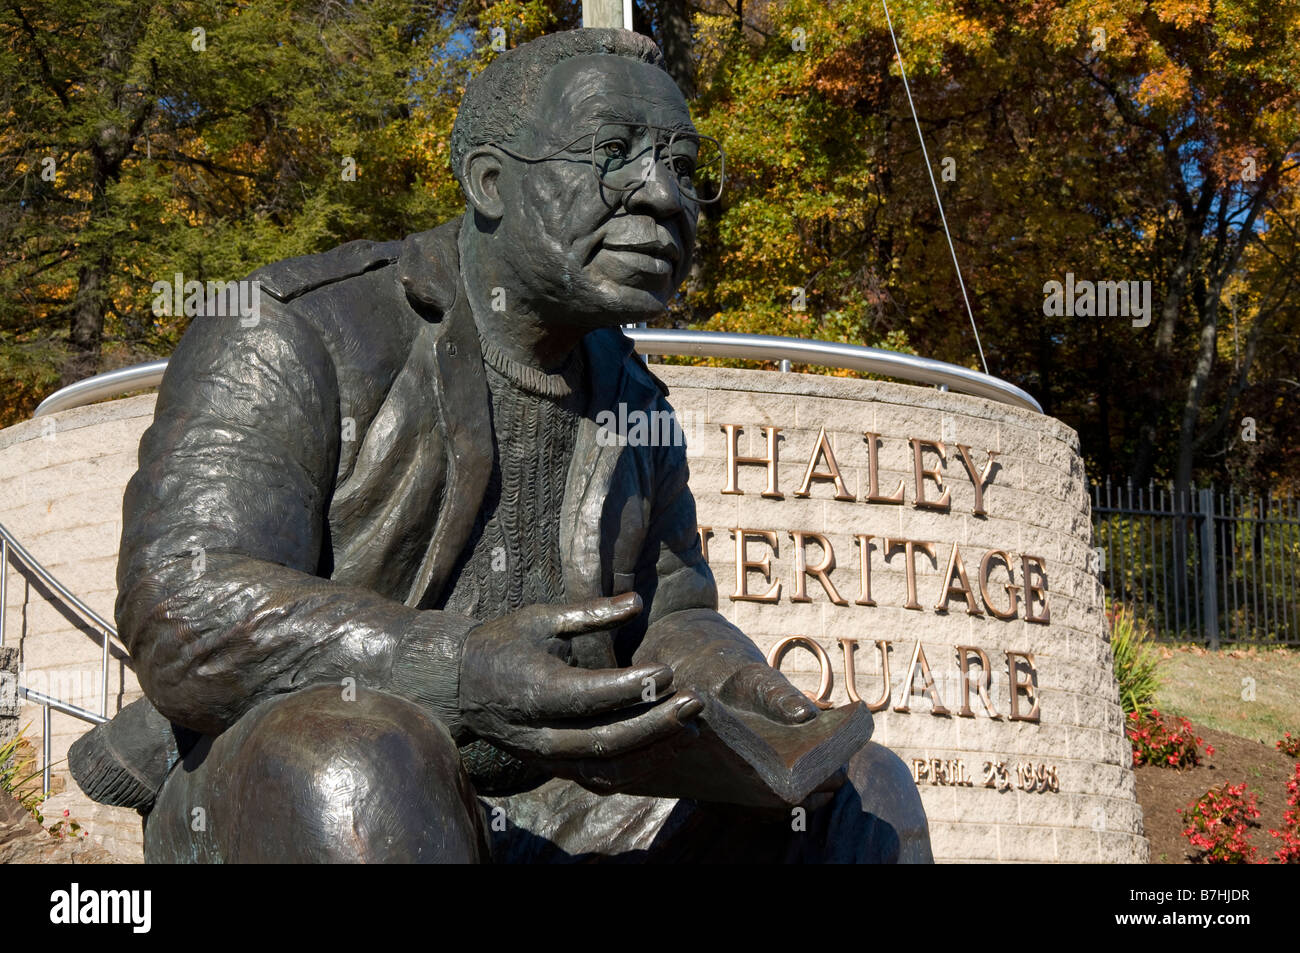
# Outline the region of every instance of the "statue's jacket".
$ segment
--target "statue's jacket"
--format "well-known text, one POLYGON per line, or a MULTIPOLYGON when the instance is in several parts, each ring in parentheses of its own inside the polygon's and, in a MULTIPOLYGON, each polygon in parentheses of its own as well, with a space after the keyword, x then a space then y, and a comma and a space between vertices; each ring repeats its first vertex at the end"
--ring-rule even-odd
MULTIPOLYGON (((383 690, 414 700, 464 741, 458 696, 460 650, 474 620, 438 608, 474 525, 493 463, 490 405, 478 335, 460 275, 456 220, 396 243, 353 242, 323 254, 277 262, 249 276, 260 284, 260 314, 195 317, 169 363, 124 501, 115 620, 148 700, 127 707, 108 731, 81 739, 70 756, 74 775, 92 797, 144 808, 176 756, 156 728, 169 722, 177 738, 218 735, 269 697, 325 681, 383 690)), ((641 446, 603 434, 596 418, 602 409, 668 413, 667 389, 648 371, 620 330, 607 328, 584 337, 591 399, 567 478, 559 535, 567 599, 639 591, 646 609, 616 633, 576 638, 572 662, 589 667, 627 665, 649 626, 680 610, 717 609, 716 586, 702 555, 681 440, 641 446)))

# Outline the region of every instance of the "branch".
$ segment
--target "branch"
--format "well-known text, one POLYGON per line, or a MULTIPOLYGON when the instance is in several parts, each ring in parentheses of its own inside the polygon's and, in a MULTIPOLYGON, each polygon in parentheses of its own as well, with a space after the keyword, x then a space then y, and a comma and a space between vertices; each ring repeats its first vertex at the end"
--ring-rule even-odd
POLYGON ((1176 148, 1167 130, 1146 120, 1134 104, 1120 92, 1118 85, 1100 76, 1084 60, 1071 56, 1072 60, 1098 85, 1110 96, 1121 116, 1132 126, 1143 129, 1156 136, 1161 142, 1162 152, 1170 179, 1177 192, 1176 198, 1185 215, 1190 217, 1192 210, 1192 199, 1183 177, 1176 148))
POLYGON ((65 109, 69 107, 70 103, 63 88, 58 85, 54 79, 47 59, 40 45, 35 31, 21 9, 15 1, 9 5, 20 21, 31 43, 39 64, 42 79, 59 100, 65 109))

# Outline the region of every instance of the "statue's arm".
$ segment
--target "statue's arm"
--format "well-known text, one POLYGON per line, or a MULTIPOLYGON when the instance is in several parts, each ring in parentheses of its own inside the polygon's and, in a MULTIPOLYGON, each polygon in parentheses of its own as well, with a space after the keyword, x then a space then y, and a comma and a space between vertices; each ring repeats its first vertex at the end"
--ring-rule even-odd
POLYGON ((459 653, 472 622, 456 614, 416 610, 366 589, 340 584, 317 575, 326 541, 327 513, 339 459, 339 397, 333 362, 316 331, 265 295, 258 325, 244 328, 237 317, 197 317, 174 354, 159 393, 154 422, 141 442, 139 468, 125 491, 117 620, 143 688, 158 710, 175 722, 203 733, 218 734, 264 698, 323 681, 389 690, 420 702, 455 733, 460 729, 457 704, 459 653))

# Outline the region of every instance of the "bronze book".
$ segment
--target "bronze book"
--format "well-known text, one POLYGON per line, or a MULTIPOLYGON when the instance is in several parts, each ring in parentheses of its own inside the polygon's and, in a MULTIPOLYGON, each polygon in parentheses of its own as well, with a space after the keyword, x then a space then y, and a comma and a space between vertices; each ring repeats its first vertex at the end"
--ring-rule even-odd
POLYGON ((697 720, 699 737, 687 745, 668 770, 648 778, 627 793, 774 808, 798 805, 830 779, 872 737, 873 719, 865 704, 857 703, 821 712, 809 723, 786 726, 754 713, 737 709, 710 698, 697 720))

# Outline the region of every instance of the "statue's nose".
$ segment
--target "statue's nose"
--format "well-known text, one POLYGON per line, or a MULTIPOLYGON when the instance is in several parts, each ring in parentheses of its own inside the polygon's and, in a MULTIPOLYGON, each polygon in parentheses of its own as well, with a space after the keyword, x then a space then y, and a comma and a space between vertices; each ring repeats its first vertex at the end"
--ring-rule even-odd
POLYGON ((625 201, 627 211, 653 215, 657 219, 667 218, 680 213, 683 209, 683 197, 676 177, 666 162, 656 156, 656 159, 634 189, 630 190, 625 201))

